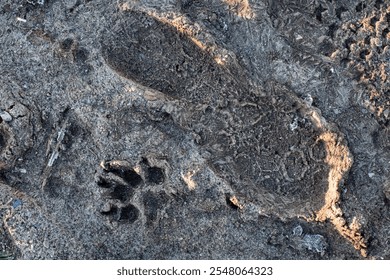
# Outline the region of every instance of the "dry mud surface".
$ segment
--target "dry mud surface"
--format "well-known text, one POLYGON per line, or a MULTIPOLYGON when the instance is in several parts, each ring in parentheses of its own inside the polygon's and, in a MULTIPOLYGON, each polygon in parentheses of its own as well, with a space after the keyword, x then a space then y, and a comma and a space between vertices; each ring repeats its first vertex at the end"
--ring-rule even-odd
POLYGON ((268 0, 131 0, 127 1, 75 0, 17 1, 3 0, 0 7, 0 228, 0 258, 33 259, 390 259, 390 140, 389 135, 390 103, 390 5, 388 1, 268 0))

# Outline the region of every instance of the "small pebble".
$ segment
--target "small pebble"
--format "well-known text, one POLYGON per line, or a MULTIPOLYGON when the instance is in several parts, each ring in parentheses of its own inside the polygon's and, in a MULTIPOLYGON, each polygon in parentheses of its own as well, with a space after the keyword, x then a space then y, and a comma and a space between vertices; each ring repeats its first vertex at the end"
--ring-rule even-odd
POLYGON ((384 117, 387 118, 389 117, 390 111, 389 109, 386 109, 383 113, 384 117))
POLYGON ((299 225, 297 226, 293 229, 293 235, 297 236, 301 236, 303 233, 303 228, 299 225))
POLYGON ((12 117, 9 113, 4 111, 0 111, 0 117, 3 121, 8 122, 12 121, 12 117))

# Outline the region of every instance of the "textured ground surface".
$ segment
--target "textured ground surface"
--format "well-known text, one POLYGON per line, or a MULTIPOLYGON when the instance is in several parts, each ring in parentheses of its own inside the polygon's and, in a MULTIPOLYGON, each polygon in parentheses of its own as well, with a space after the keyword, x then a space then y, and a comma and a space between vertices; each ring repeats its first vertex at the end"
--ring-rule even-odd
POLYGON ((390 102, 390 5, 388 1, 268 0, 131 0, 127 1, 79 0, 14 1, 3 0, 0 7, 0 190, 0 257, 23 259, 359 259, 363 258, 390 259, 390 140, 389 136, 390 102))

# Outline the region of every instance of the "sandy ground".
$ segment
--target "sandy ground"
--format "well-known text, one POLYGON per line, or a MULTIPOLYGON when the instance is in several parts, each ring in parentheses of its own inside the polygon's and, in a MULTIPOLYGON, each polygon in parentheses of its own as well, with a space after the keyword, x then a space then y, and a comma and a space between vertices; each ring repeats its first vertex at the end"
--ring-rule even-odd
POLYGON ((389 135, 390 95, 390 6, 387 1, 317 0, 310 1, 222 0, 201 1, 179 0, 134 0, 130 1, 74 0, 16 1, 2 0, 0 7, 0 229, 0 258, 33 259, 389 259, 390 140, 389 135))

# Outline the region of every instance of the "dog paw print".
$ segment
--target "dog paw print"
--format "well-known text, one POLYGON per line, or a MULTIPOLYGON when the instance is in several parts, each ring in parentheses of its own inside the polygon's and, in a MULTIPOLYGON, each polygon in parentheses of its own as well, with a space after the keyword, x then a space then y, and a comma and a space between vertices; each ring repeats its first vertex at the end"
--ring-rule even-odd
POLYGON ((101 169, 97 178, 97 185, 101 188, 105 189, 102 196, 106 201, 106 202, 100 211, 103 215, 109 216, 111 221, 115 221, 133 223, 139 218, 140 213, 139 209, 130 202, 137 188, 143 183, 143 179, 130 165, 127 161, 111 160, 113 161, 104 161, 100 164, 101 169))
MULTIPOLYGON (((151 166, 146 158, 144 158, 139 165, 139 170, 135 170, 130 164, 129 162, 121 160, 103 161, 100 165, 100 169, 97 178, 96 183, 103 191, 102 198, 106 201, 100 211, 103 216, 108 216, 111 221, 133 223, 138 220, 141 215, 141 211, 133 203, 133 198, 136 192, 140 190, 140 186, 144 186, 155 185, 163 183, 165 179, 165 174, 162 168, 151 166)), ((151 210, 145 209, 146 213, 155 212, 154 208, 151 210)), ((147 219, 151 215, 147 214, 147 219)))

